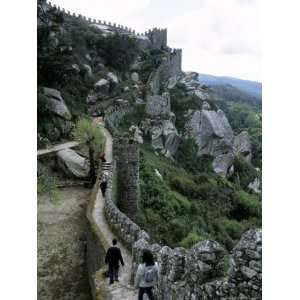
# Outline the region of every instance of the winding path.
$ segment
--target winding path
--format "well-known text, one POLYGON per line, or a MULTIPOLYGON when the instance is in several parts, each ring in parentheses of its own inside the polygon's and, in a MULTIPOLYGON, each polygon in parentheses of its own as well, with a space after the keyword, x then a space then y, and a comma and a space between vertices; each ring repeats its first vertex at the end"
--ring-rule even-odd
MULTIPOLYGON (((137 292, 130 283, 131 272, 132 262, 132 255, 124 245, 119 240, 118 245, 121 250, 125 265, 124 267, 120 267, 119 282, 117 282, 112 285, 108 285, 108 279, 102 279, 99 288, 104 288, 107 292, 107 300, 137 300, 137 292)), ((102 235, 105 240, 104 247, 106 248, 110 245, 113 238, 116 237, 111 230, 106 220, 104 212, 104 199, 101 191, 99 188, 93 211, 93 217, 102 235)), ((103 127, 104 133, 106 137, 106 141, 105 152, 106 162, 103 166, 103 168, 110 168, 112 163, 112 147, 113 141, 112 137, 106 128, 103 127)), ((101 125, 101 123, 100 122, 97 124, 101 125)))

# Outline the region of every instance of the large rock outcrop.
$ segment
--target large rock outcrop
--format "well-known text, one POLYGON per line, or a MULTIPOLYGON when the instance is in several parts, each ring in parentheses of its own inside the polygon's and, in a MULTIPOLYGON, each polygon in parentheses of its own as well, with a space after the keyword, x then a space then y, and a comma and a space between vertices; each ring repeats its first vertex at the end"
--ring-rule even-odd
POLYGON ((145 126, 144 125, 144 130, 146 133, 149 132, 151 137, 151 142, 154 149, 159 150, 166 156, 171 158, 176 152, 181 141, 181 139, 174 124, 175 122, 175 115, 171 112, 170 95, 167 91, 161 95, 148 95, 145 110, 147 115, 151 118, 148 122, 144 122, 145 126))
POLYGON ((138 143, 141 144, 143 144, 143 133, 139 128, 138 126, 133 125, 129 128, 129 132, 131 132, 133 136, 133 140, 138 143))
POLYGON ((99 92, 105 95, 108 95, 110 86, 109 81, 106 79, 103 78, 101 79, 95 83, 95 88, 96 92, 99 92))
POLYGON ((60 91, 59 91, 55 89, 44 87, 43 90, 43 94, 45 97, 46 101, 48 105, 48 109, 53 113, 58 116, 66 120, 70 120, 72 118, 71 114, 62 97, 60 91))
POLYGON ((260 179, 256 177, 253 182, 250 182, 248 186, 249 189, 255 193, 260 194, 261 192, 261 181, 260 179))
POLYGON ((242 131, 239 135, 235 136, 234 140, 233 149, 233 150, 236 155, 240 155, 239 154, 244 156, 248 162, 251 162, 252 154, 251 149, 252 151, 252 148, 249 134, 245 131, 242 131))
POLYGON ((181 139, 174 124, 169 120, 155 120, 157 121, 153 121, 149 130, 151 137, 151 141, 152 147, 156 150, 161 150, 164 155, 168 157, 172 157, 176 152, 181 141, 181 139))
POLYGON ((217 111, 209 110, 193 111, 186 125, 186 129, 188 133, 195 141, 199 147, 198 155, 209 154, 215 157, 221 154, 232 152, 233 142, 234 137, 233 132, 229 123, 223 111, 219 109, 217 111))
POLYGON ((146 113, 150 116, 159 116, 167 114, 170 112, 170 97, 169 93, 165 92, 162 96, 158 95, 153 95, 155 96, 149 95, 147 96, 146 109, 146 113))
POLYGON ((90 168, 88 160, 78 154, 73 150, 69 149, 65 149, 57 152, 57 159, 59 167, 64 171, 66 175, 77 178, 79 178, 83 179, 88 177, 90 168))
POLYGON ((164 147, 168 153, 166 153, 168 157, 170 153, 171 157, 172 156, 175 154, 181 141, 181 139, 178 134, 177 130, 173 123, 169 120, 164 120, 162 123, 162 134, 164 138, 164 147))
POLYGON ((199 75, 198 73, 194 72, 188 72, 184 74, 184 75, 180 80, 179 82, 184 85, 189 95, 193 95, 197 96, 200 100, 205 100, 209 99, 209 95, 207 91, 203 88, 202 87, 198 79, 199 75))
POLYGON ((212 164, 214 172, 219 175, 223 177, 226 177, 232 166, 234 160, 234 156, 232 153, 228 153, 226 154, 221 154, 216 157, 214 159, 212 164))

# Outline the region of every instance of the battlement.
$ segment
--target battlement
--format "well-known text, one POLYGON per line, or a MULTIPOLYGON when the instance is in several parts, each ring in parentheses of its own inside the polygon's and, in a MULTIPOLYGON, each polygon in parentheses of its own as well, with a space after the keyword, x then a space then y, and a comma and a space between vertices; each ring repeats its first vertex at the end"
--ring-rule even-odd
POLYGON ((77 18, 77 19, 90 25, 97 25, 106 26, 108 30, 110 30, 121 33, 131 35, 138 37, 142 37, 148 41, 150 47, 157 49, 167 49, 167 29, 155 28, 149 30, 143 33, 138 33, 133 29, 127 26, 122 25, 110 22, 112 21, 101 20, 85 16, 81 14, 77 14, 50 2, 51 1, 44 0, 43 5, 44 9, 54 9, 61 13, 67 17, 77 18))
POLYGON ((163 49, 167 48, 167 29, 154 28, 151 30, 149 30, 145 32, 145 34, 149 39, 151 43, 152 47, 159 49, 163 49))
POLYGON ((89 24, 102 25, 109 27, 110 29, 124 33, 131 34, 135 35, 137 33, 133 29, 127 26, 122 25, 114 23, 110 22, 112 21, 101 20, 89 17, 84 16, 80 14, 73 13, 68 10, 66 12, 65 8, 61 8, 61 7, 51 3, 50 1, 45 1, 45 5, 51 8, 55 9, 59 12, 63 13, 65 16, 74 17, 80 20, 89 24))

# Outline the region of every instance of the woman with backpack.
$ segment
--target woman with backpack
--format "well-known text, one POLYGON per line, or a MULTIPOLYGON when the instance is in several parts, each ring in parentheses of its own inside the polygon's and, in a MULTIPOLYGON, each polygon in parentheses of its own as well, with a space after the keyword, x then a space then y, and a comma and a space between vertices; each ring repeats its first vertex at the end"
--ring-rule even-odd
POLYGON ((149 299, 150 300, 154 300, 154 298, 152 290, 155 285, 157 285, 159 277, 159 269, 158 265, 154 260, 152 253, 148 250, 144 250, 142 258, 142 262, 138 267, 135 279, 135 287, 139 289, 138 300, 143 300, 143 295, 146 293, 149 299))

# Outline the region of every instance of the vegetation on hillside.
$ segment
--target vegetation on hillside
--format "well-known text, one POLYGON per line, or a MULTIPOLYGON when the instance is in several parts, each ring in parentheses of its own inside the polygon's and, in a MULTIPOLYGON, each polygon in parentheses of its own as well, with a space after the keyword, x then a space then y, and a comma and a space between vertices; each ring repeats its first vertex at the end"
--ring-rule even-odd
POLYGON ((48 87, 56 89, 60 91, 64 100, 72 115, 71 123, 75 124, 78 119, 87 115, 88 109, 86 98, 96 82, 105 75, 108 71, 112 71, 122 78, 129 69, 130 66, 138 54, 138 50, 136 40, 126 35, 114 34, 104 36, 99 29, 89 25, 81 20, 67 16, 53 8, 49 8, 46 12, 41 5, 43 1, 38 1, 38 28, 37 32, 38 46, 37 69, 38 67, 38 109, 37 113, 38 119, 38 133, 51 141, 56 141, 62 138, 67 138, 70 136, 62 134, 64 125, 61 119, 50 112, 42 98, 40 87, 48 87), (89 73, 85 65, 91 66, 93 72, 89 73))
POLYGON ((147 229, 156 240, 174 247, 178 246, 189 247, 196 242, 205 239, 215 239, 230 250, 238 240, 243 232, 252 227, 261 226, 261 203, 259 196, 250 194, 234 183, 222 178, 209 171, 206 163, 198 164, 198 170, 194 165, 192 169, 182 167, 189 166, 189 162, 194 158, 193 154, 186 158, 187 161, 173 162, 166 158, 154 154, 149 145, 145 144, 141 150, 140 176, 141 180, 141 203, 139 215, 139 222, 141 226, 147 229), (156 168, 163 177, 162 181, 155 173, 156 168))
MULTIPOLYGON (((194 140, 190 138, 183 139, 173 161, 156 154, 149 144, 150 140, 145 137, 141 152, 140 177, 141 199, 139 215, 139 224, 148 231, 156 240, 174 247, 181 246, 188 248, 198 241, 205 239, 214 239, 218 241, 229 250, 235 245, 241 236, 247 229, 261 226, 261 196, 249 193, 248 184, 253 181, 258 174, 254 167, 260 167, 261 161, 261 113, 258 107, 239 101, 218 101, 212 97, 207 101, 214 110, 221 108, 226 114, 235 134, 239 134, 243 129, 249 132, 252 143, 253 165, 240 156, 236 157, 234 161, 235 174, 226 179, 222 178, 214 173, 212 169, 213 156, 208 155, 196 156, 198 147, 194 140), (163 178, 158 177, 155 170, 159 171, 163 178)), ((189 109, 200 110, 203 102, 198 97, 189 95, 183 85, 177 84, 175 88, 171 90, 171 108, 176 116, 176 127, 182 134, 188 117, 186 113, 189 109)), ((125 133, 132 124, 139 125, 144 118, 144 106, 136 106, 132 113, 128 114, 118 128, 125 133)))

